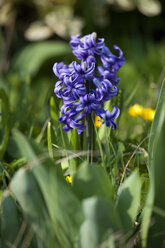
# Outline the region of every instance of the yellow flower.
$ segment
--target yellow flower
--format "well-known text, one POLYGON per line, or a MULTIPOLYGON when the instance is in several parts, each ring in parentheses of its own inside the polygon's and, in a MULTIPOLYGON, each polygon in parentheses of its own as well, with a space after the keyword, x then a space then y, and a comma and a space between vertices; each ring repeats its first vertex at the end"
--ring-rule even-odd
POLYGON ((72 183, 72 180, 70 176, 66 176, 65 181, 69 183, 72 183))
POLYGON ((96 116, 95 119, 95 125, 96 127, 100 127, 102 123, 102 118, 101 118, 98 116, 96 116))
POLYGON ((140 105, 136 104, 132 106, 131 106, 128 111, 131 116, 136 116, 134 117, 141 115, 143 110, 143 107, 140 105))
POLYGON ((144 108, 141 114, 141 116, 145 119, 143 120, 153 121, 155 113, 155 110, 150 108, 144 108))

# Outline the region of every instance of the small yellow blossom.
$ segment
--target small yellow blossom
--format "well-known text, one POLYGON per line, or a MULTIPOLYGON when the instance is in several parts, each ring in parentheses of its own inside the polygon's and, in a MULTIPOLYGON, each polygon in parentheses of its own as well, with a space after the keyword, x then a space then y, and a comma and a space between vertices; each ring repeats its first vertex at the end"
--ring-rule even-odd
POLYGON ((155 113, 155 110, 150 108, 144 108, 141 114, 141 116, 145 119, 143 120, 153 121, 155 113))
POLYGON ((101 118, 98 116, 96 116, 95 119, 95 125, 96 127, 100 127, 102 123, 102 118, 101 118))
POLYGON ((134 117, 141 115, 143 110, 143 107, 140 105, 136 104, 132 106, 131 106, 128 111, 131 116, 136 116, 134 117))
POLYGON ((66 176, 65 181, 69 183, 72 183, 72 180, 70 176, 66 176))

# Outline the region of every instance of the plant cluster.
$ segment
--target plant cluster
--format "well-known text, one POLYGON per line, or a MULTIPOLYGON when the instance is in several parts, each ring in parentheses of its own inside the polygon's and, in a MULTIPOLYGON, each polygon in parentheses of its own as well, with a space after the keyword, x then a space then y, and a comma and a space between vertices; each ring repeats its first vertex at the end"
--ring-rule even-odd
POLYGON ((0 141, 0 247, 5 248, 109 248, 147 248, 164 247, 165 211, 164 149, 165 145, 165 83, 162 84, 165 74, 164 68, 165 54, 164 31, 164 14, 165 2, 161 0, 146 1, 124 0, 99 1, 53 0, 34 0, 30 1, 14 0, 2 0, 0 4, 0 141), (119 44, 114 53, 107 47, 108 43, 119 44), (59 79, 54 88, 54 75, 51 71, 55 60, 54 72, 59 79), (105 37, 106 43, 94 33, 86 35, 94 29, 100 37, 105 37), (83 31, 83 35, 71 37, 69 47, 67 38, 83 31), (124 58, 120 48, 124 51, 124 58), (126 64, 122 66, 126 57, 126 64))

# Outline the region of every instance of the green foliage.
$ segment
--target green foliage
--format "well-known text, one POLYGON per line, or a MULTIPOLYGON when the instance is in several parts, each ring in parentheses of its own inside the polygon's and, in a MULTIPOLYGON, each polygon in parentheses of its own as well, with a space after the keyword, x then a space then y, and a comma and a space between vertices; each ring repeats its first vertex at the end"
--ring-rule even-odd
POLYGON ((83 164, 82 164, 77 173, 74 177, 73 184, 73 188, 74 192, 78 195, 80 199, 82 199, 93 196, 101 196, 107 199, 112 199, 114 198, 114 194, 112 186, 108 177, 106 173, 105 169, 99 166, 90 165, 86 163, 85 163, 83 164))
POLYGON ((19 233, 21 224, 21 220, 19 214, 18 208, 14 199, 8 191, 6 191, 3 196, 2 202, 1 205, 1 209, 0 228, 0 241, 1 247, 7 248, 14 244, 16 244, 15 241, 18 240, 19 233))
POLYGON ((89 247, 93 248, 98 247, 100 243, 104 241, 107 231, 110 233, 107 235, 113 238, 113 233, 122 229, 121 228, 119 217, 117 212, 113 204, 109 201, 105 199, 98 197, 93 197, 95 196, 83 200, 83 209, 85 216, 85 220, 81 226, 80 235, 81 248, 89 247))
MULTIPOLYGON (((156 113, 154 119, 154 121, 152 125, 151 130, 148 148, 149 156, 149 170, 152 165, 153 161, 153 156, 155 156, 155 152, 154 147, 155 149, 154 142, 156 138, 157 138, 163 127, 164 118, 163 113, 164 115, 165 105, 165 80, 162 85, 161 92, 160 90, 160 95, 156 109, 156 113)), ((154 168, 153 166, 152 168, 154 168)))
POLYGON ((71 50, 69 46, 65 43, 59 42, 46 41, 35 44, 31 44, 26 47, 22 50, 14 61, 14 68, 24 80, 27 76, 34 76, 38 71, 42 64, 47 60, 51 58, 55 58, 55 57, 60 55, 60 56, 69 54, 71 50))
MULTIPOLYGON (((71 192, 62 175, 62 171, 53 162, 50 158, 46 157, 42 158, 36 156, 35 152, 25 139, 20 133, 16 132, 15 135, 16 138, 22 153, 28 161, 27 168, 23 168, 17 172, 11 184, 11 189, 15 196, 24 214, 29 226, 33 231, 38 243, 39 248, 41 243, 42 246, 54 247, 55 243, 59 247, 73 247, 72 245, 75 241, 75 247, 77 247, 78 237, 78 229, 83 219, 83 215, 80 203, 76 196, 71 192), (49 233, 49 237, 47 238, 48 233, 49 233)), ((38 154, 39 150, 36 145, 35 145, 38 154)))
POLYGON ((165 205, 165 199, 163 191, 164 187, 164 175, 165 171, 164 162, 164 153, 165 139, 164 141, 165 133, 165 83, 163 83, 160 95, 154 120, 151 130, 151 134, 149 144, 149 159, 150 181, 150 186, 148 196, 145 207, 142 226, 142 230, 143 246, 146 247, 154 247, 157 245, 162 248, 164 244, 165 216, 165 211, 164 213, 165 205))
POLYGON ((140 179, 139 175, 137 171, 135 171, 126 179, 119 189, 118 193, 117 206, 118 211, 120 216, 123 227, 123 228, 126 232, 130 231, 133 227, 137 216, 139 205, 140 207, 140 194, 141 196, 140 187, 141 189, 140 183, 140 179))
MULTIPOLYGON (((36 247, 45 247, 48 245, 50 248, 55 246, 60 247, 95 247, 102 242, 107 242, 107 237, 114 240, 114 244, 118 242, 114 236, 118 232, 122 238, 123 229, 126 233, 129 229, 121 224, 123 220, 122 218, 126 219, 128 212, 134 222, 139 202, 137 200, 132 202, 132 207, 127 213, 125 207, 121 216, 121 209, 115 207, 114 194, 112 186, 104 168, 94 165, 82 164, 73 179, 73 186, 67 185, 64 179, 61 168, 55 164, 48 154, 44 154, 40 146, 33 142, 29 143, 25 137, 16 130, 14 136, 17 144, 22 155, 27 161, 26 167, 19 169, 10 184, 10 188, 19 205, 20 211, 24 217, 24 220, 27 224, 27 229, 23 236, 30 232, 31 234, 29 242, 36 247)), ((130 187, 133 179, 137 184, 136 193, 140 192, 140 184, 138 187, 138 174, 134 173, 130 179, 125 180, 125 188, 130 187)), ((10 242, 10 235, 14 235, 12 233, 13 223, 8 220, 11 229, 4 242, 10 242)), ((119 193, 118 204, 122 200, 123 188, 119 193)), ((121 243, 125 241, 124 235, 121 243)), ((4 199, 1 208, 3 209, 4 199)), ((128 189, 135 193, 132 189, 128 189)))

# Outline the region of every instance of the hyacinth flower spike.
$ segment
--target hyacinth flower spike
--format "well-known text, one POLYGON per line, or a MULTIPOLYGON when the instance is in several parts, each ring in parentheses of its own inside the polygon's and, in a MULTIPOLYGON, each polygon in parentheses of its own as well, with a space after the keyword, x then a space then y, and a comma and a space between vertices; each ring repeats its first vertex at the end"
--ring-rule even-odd
POLYGON ((112 126, 113 129, 118 128, 114 120, 118 117, 120 111, 115 105, 111 113, 107 110, 104 110, 104 103, 112 98, 112 97, 117 95, 119 90, 117 86, 120 80, 120 79, 116 74, 125 61, 123 53, 119 47, 115 46, 113 48, 119 52, 119 56, 114 55, 105 44, 104 39, 102 38, 97 38, 96 32, 82 37, 78 35, 71 37, 70 43, 73 53, 80 62, 73 61, 70 65, 65 65, 63 62, 54 64, 53 69, 54 73, 59 79, 55 85, 54 91, 57 96, 58 97, 63 99, 64 104, 61 110, 61 117, 59 117, 59 121, 65 126, 63 128, 66 133, 76 127, 78 134, 82 133, 86 129, 86 133, 92 133, 89 126, 93 125, 92 115, 98 115, 102 120, 102 124, 104 124, 108 127, 112 126))

